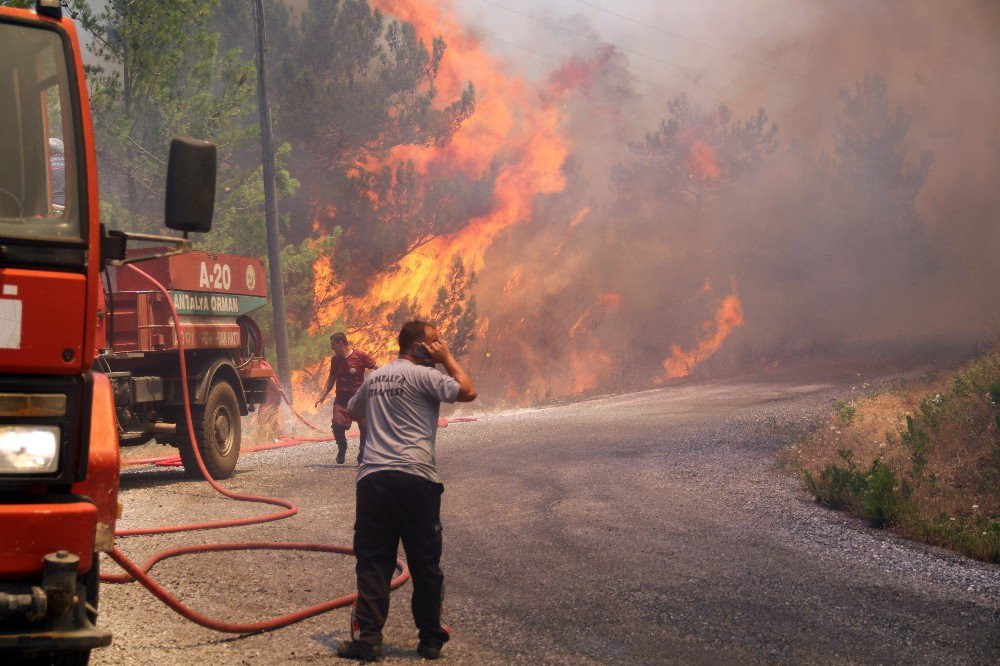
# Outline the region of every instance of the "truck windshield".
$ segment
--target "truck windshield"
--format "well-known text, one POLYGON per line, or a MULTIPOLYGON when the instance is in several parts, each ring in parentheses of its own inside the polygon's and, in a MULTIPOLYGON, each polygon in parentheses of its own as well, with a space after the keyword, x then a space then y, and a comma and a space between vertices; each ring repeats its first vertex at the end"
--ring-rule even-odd
POLYGON ((54 30, 14 23, 0 22, 0 239, 80 240, 80 212, 75 144, 72 117, 73 110, 62 37, 54 30))

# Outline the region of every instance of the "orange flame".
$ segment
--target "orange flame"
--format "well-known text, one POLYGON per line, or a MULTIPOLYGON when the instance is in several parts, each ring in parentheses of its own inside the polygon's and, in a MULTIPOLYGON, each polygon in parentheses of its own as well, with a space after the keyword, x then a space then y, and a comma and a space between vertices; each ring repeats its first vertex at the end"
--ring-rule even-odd
POLYGON ((676 342, 670 346, 671 356, 663 361, 666 378, 677 378, 687 376, 696 365, 714 354, 732 331, 744 324, 744 315, 741 303, 735 292, 725 298, 720 304, 713 319, 707 320, 702 326, 703 336, 694 349, 685 352, 676 342))
MULTIPOLYGON (((455 256, 462 258, 468 271, 480 270, 485 250, 505 228, 529 218, 532 201, 537 194, 556 192, 565 187, 561 167, 569 151, 568 141, 562 136, 561 115, 556 106, 536 103, 540 94, 522 79, 505 74, 503 65, 480 48, 477 38, 457 27, 450 8, 426 7, 416 0, 394 0, 390 4, 377 0, 372 4, 388 13, 413 23, 426 44, 439 33, 448 44, 440 67, 437 85, 445 101, 458 95, 466 81, 472 81, 477 89, 476 111, 444 146, 400 145, 390 152, 387 163, 412 160, 419 172, 438 174, 458 171, 477 177, 496 159, 502 161, 495 185, 495 208, 485 216, 470 220, 466 227, 451 236, 436 239, 400 260, 398 269, 376 281, 361 303, 370 305, 416 299, 419 307, 429 311, 439 287, 444 285, 455 256)), ((333 323, 344 309, 341 303, 319 310, 318 323, 324 327, 333 323)), ((324 303, 330 294, 317 292, 317 304, 324 303)))
MULTIPOLYGON (((462 28, 449 3, 432 3, 426 0, 372 0, 373 7, 413 25, 426 46, 439 34, 447 44, 435 85, 438 91, 436 103, 444 105, 457 98, 470 81, 476 88, 476 110, 444 144, 396 146, 384 159, 371 160, 364 167, 373 170, 408 160, 428 180, 460 173, 476 180, 489 169, 494 177, 492 209, 449 236, 437 238, 405 256, 390 272, 376 279, 365 295, 349 300, 362 313, 378 313, 381 306, 414 301, 421 312, 428 315, 440 288, 447 285, 455 258, 461 258, 466 270, 480 272, 487 250, 510 226, 530 221, 537 195, 561 192, 566 185, 562 168, 571 148, 564 125, 567 92, 577 87, 585 93, 596 81, 577 58, 540 83, 510 73, 507 66, 482 49, 477 38, 462 28)), ((600 342, 600 332, 624 301, 622 295, 606 291, 567 316, 566 323, 583 310, 566 332, 574 341, 561 368, 553 372, 551 361, 539 348, 526 344, 518 352, 526 368, 544 368, 548 375, 524 386, 522 377, 507 383, 507 399, 522 402, 547 390, 549 394, 581 393, 598 387, 620 369, 600 342)), ((693 367, 716 352, 728 335, 743 323, 743 310, 735 291, 720 302, 714 317, 703 324, 696 347, 688 352, 675 343, 663 363, 666 378, 688 375, 693 367)), ((344 277, 326 256, 315 261, 313 295, 316 312, 316 329, 328 329, 342 318, 348 304, 343 292, 344 277)), ((684 167, 691 178, 703 183, 720 178, 718 161, 710 145, 692 133, 683 137, 686 153, 684 167)), ((293 373, 297 409, 310 412, 316 388, 326 378, 326 362, 293 373)), ((520 292, 534 292, 532 264, 510 266, 508 280, 499 286, 501 306, 514 305, 520 292)), ((505 319, 504 312, 491 311, 476 324, 477 335, 498 337, 519 331, 530 313, 524 309, 520 321, 505 319)), ((349 322, 353 342, 383 362, 391 344, 372 338, 362 322, 349 322)), ((503 368, 503 357, 484 347, 480 362, 503 368)), ((337 210, 330 206, 316 232, 335 224, 337 210)), ((577 226, 591 211, 586 205, 569 219, 569 229, 577 226)), ((706 282, 702 295, 714 299, 711 283, 706 282)), ((615 56, 611 50, 601 53, 595 62, 615 56)), ((553 255, 563 246, 559 241, 553 255)))
MULTIPOLYGON (((561 191, 565 185, 561 167, 571 148, 562 131, 563 115, 554 101, 547 101, 541 86, 507 73, 504 65, 481 48, 477 38, 458 26, 452 8, 423 0, 374 0, 372 4, 383 12, 412 23, 425 45, 440 34, 447 44, 435 84, 439 92, 437 99, 445 103, 459 96, 468 81, 476 87, 476 111, 444 145, 402 145, 391 150, 383 165, 410 159, 418 172, 430 178, 460 172, 475 178, 497 163, 492 210, 487 215, 469 220, 465 227, 452 235, 435 239, 402 258, 395 270, 377 279, 366 295, 353 302, 361 309, 377 308, 380 304, 415 301, 422 312, 429 312, 440 287, 446 285, 455 258, 460 256, 467 271, 479 271, 488 246, 509 226, 529 220, 535 195, 561 191)), ((326 256, 314 263, 314 299, 318 329, 331 327, 344 312, 345 300, 339 297, 343 284, 326 256)), ((363 331, 356 343, 363 348, 377 348, 376 341, 363 339, 363 331)), ((298 373, 292 382, 309 381, 306 373, 298 373)))
POLYGON ((590 212, 590 206, 586 206, 579 211, 578 211, 570 221, 569 227, 574 227, 581 222, 586 215, 590 212))
POLYGON ((600 381, 612 367, 612 357, 600 349, 592 348, 583 353, 573 351, 570 357, 570 367, 572 374, 572 392, 576 394, 595 389, 600 385, 600 381))

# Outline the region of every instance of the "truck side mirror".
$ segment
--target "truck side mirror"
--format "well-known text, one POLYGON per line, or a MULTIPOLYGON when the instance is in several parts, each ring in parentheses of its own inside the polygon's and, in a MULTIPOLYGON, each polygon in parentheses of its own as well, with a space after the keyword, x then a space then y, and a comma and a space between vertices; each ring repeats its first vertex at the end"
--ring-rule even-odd
POLYGON ((170 145, 165 202, 165 223, 168 228, 185 232, 207 232, 211 229, 214 206, 216 182, 216 146, 209 142, 186 138, 173 138, 170 145))

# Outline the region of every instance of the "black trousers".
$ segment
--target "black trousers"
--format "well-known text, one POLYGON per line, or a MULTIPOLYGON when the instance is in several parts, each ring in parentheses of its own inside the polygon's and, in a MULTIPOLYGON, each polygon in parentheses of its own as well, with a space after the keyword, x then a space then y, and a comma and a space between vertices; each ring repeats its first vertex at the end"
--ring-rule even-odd
MULTIPOLYGON (((346 451, 347 445, 346 433, 349 428, 332 423, 331 428, 336 442, 340 451, 346 451)), ((357 421, 359 430, 359 457, 363 454, 366 442, 368 429, 366 420, 357 421)), ((346 408, 351 396, 342 397, 335 398, 334 404, 346 408)))
POLYGON ((438 647, 448 640, 449 635, 441 620, 444 586, 444 577, 440 567, 442 548, 442 531, 440 521, 440 498, 444 489, 442 485, 412 474, 396 471, 382 471, 369 474, 356 483, 356 516, 354 544, 358 593, 358 600, 355 614, 358 627, 358 640, 380 645, 389 607, 391 578, 394 572, 399 541, 402 540, 412 578, 413 588, 411 607, 421 642, 438 647))
MULTIPOLYGON (((333 434, 339 450, 346 451, 347 445, 346 433, 349 428, 334 424, 332 427, 333 434)), ((358 425, 360 433, 359 442, 359 456, 363 454, 367 437, 367 421, 359 421, 358 425)))

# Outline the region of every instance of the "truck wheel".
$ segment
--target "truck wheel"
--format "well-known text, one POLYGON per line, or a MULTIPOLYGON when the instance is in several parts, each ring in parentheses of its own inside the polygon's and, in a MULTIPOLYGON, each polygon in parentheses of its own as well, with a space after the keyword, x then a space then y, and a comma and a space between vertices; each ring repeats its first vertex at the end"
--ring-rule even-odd
MULTIPOLYGON (((208 472, 216 480, 229 478, 233 474, 239 457, 241 438, 241 414, 235 391, 227 381, 217 381, 210 389, 206 402, 203 406, 192 406, 192 418, 200 454, 208 472)), ((178 426, 179 451, 185 471, 190 478, 203 478, 199 467, 187 432, 186 421, 180 418, 178 426)))

